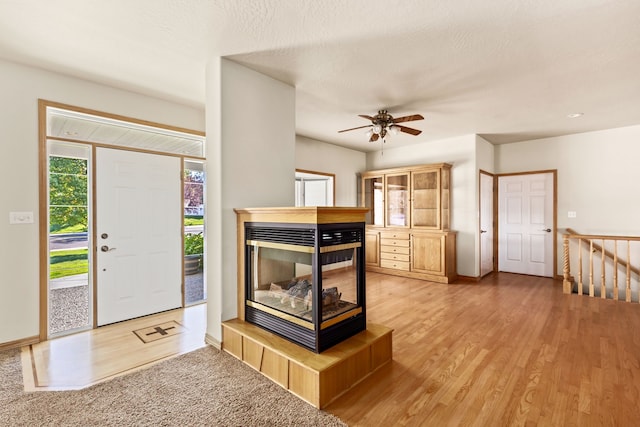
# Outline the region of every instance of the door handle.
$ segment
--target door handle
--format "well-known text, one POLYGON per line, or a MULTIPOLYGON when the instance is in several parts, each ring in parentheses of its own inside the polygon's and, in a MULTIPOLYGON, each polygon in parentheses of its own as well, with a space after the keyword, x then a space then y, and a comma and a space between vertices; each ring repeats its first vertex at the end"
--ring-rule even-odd
POLYGON ((544 229, 540 230, 543 231, 548 232, 548 233, 552 231, 550 228, 546 228, 548 229, 544 229))
POLYGON ((486 230, 481 230, 481 233, 485 233, 488 231, 486 230))
POLYGON ((114 250, 117 248, 110 248, 106 245, 102 245, 104 246, 100 246, 102 247, 100 248, 102 252, 109 252, 114 250))

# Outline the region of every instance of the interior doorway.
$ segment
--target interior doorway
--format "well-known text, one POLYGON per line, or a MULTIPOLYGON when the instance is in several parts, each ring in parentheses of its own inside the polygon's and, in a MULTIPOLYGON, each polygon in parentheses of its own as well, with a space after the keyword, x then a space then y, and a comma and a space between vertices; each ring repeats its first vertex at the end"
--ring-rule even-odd
POLYGON ((295 173, 295 206, 334 206, 335 182, 335 175, 327 173, 304 170, 297 169, 295 173))
POLYGON ((494 184, 495 182, 494 175, 483 171, 480 171, 480 269, 480 277, 483 277, 495 270, 494 239, 495 241, 494 226, 494 207, 495 201, 494 184))
POLYGON ((499 271, 548 277, 553 277, 556 270, 556 199, 555 195, 556 181, 556 171, 544 171, 519 174, 505 175, 498 176, 498 198, 499 258, 498 265, 499 271))

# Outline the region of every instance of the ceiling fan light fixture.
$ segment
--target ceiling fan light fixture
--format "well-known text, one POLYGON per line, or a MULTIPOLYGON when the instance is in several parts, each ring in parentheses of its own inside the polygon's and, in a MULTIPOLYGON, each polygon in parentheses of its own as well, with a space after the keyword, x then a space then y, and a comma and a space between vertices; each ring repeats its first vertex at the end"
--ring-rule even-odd
POLYGON ((395 118, 385 110, 379 110, 377 114, 373 116, 362 114, 357 116, 371 121, 371 125, 360 126, 338 131, 339 133, 359 129, 367 128, 366 135, 370 142, 374 142, 381 138, 383 144, 386 137, 391 134, 396 135, 400 132, 410 134, 415 136, 419 135, 422 131, 417 129, 397 124, 412 121, 421 120, 425 119, 422 115, 418 114, 409 115, 395 118))

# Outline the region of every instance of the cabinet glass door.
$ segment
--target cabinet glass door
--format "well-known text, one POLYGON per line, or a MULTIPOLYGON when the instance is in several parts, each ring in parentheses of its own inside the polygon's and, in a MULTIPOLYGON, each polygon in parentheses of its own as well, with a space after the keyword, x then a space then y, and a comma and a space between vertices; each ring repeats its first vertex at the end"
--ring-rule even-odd
POLYGON ((386 204, 387 208, 386 217, 386 226, 395 227, 407 227, 409 224, 408 194, 409 174, 401 174, 399 175, 386 175, 386 204))
POLYGON ((412 227, 440 228, 440 175, 439 170, 430 170, 426 171, 412 172, 412 204, 413 202, 412 223, 412 227))
POLYGON ((363 202, 362 206, 370 209, 365 216, 365 223, 368 225, 384 226, 384 212, 383 189, 383 176, 376 176, 374 177, 365 177, 363 180, 363 202))
POLYGON ((442 221, 441 228, 444 230, 449 230, 450 226, 450 169, 442 169, 441 174, 441 202, 442 216, 441 214, 442 221))

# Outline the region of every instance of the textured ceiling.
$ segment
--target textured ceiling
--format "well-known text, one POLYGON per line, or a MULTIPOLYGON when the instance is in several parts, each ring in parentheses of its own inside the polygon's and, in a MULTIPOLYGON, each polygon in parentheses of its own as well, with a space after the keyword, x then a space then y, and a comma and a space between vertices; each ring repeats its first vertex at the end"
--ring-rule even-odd
POLYGON ((192 105, 205 105, 205 69, 209 57, 224 56, 295 86, 297 134, 364 151, 380 149, 379 143, 369 143, 361 130, 338 134, 338 130, 367 124, 358 114, 372 115, 384 107, 395 116, 419 113, 426 119, 410 125, 423 131, 420 136, 394 135, 387 140, 388 147, 477 133, 495 144, 572 133, 640 124, 640 1, 608 0, 396 0, 289 1, 141 0, 0 0, 0 57, 6 59, 192 105), (568 119, 568 113, 584 113, 583 117, 568 119))

